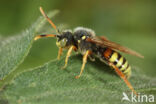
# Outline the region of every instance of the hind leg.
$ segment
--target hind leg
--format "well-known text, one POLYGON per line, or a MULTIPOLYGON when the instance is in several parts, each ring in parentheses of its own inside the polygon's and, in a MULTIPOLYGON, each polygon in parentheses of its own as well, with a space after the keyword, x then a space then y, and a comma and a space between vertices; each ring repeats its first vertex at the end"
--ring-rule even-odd
POLYGON ((63 50, 63 48, 59 48, 57 59, 59 60, 62 54, 63 50))
POLYGON ((127 79, 125 75, 118 69, 120 68, 118 68, 112 63, 108 62, 108 65, 112 67, 112 68, 116 70, 115 71, 120 77, 121 78, 122 78, 126 84, 133 93, 137 95, 136 91, 134 89, 131 84, 127 79))

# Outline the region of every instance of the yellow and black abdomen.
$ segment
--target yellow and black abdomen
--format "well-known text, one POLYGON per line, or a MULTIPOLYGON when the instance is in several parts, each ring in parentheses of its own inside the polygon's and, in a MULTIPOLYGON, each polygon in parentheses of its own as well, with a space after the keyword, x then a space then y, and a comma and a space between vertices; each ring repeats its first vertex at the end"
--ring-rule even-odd
POLYGON ((127 78, 130 77, 131 73, 131 69, 130 65, 129 65, 127 60, 119 53, 115 51, 108 48, 106 48, 103 54, 106 60, 107 61, 111 63, 112 63, 119 68, 119 71, 120 69, 127 78))

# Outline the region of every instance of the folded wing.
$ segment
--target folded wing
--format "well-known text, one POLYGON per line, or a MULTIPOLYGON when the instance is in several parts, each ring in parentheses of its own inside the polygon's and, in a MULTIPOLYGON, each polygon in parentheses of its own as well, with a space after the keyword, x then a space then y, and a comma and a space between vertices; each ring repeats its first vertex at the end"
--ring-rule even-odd
POLYGON ((104 36, 100 36, 100 37, 91 38, 87 38, 87 40, 86 41, 98 44, 99 45, 108 47, 114 50, 118 50, 125 53, 136 56, 142 58, 144 58, 144 56, 139 53, 136 52, 130 49, 120 45, 121 44, 118 44, 109 40, 105 37, 104 36))

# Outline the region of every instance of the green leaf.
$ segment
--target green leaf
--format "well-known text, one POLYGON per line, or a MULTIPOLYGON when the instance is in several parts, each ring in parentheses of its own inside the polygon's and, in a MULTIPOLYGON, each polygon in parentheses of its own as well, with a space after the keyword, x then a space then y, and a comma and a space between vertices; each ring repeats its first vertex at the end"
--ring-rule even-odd
MULTIPOLYGON (((39 67, 30 69, 28 70, 26 69, 22 71, 16 69, 23 61, 29 52, 29 51, 32 46, 33 40, 38 31, 42 28, 45 21, 43 18, 40 18, 32 27, 21 34, 16 36, 11 37, 1 42, 0 43, 0 79, 4 79, 0 83, 0 104, 9 104, 7 103, 16 104, 40 104, 63 103, 74 103, 72 104, 79 103, 114 103, 119 104, 123 103, 127 104, 129 102, 121 102, 122 97, 123 97, 122 93, 125 92, 130 96, 130 92, 131 92, 124 82, 119 78, 113 70, 97 59, 94 63, 88 60, 83 75, 79 79, 75 79, 75 76, 79 74, 82 63, 82 56, 72 56, 69 61, 68 67, 62 71, 61 68, 64 64, 64 57, 59 61, 55 60, 47 63, 39 67), (12 77, 13 79, 12 75, 16 76, 13 80, 12 77)), ((136 91, 142 94, 152 94, 156 96, 156 78, 152 78, 147 76, 140 71, 137 67, 132 66, 133 72, 132 76, 129 81, 131 82, 133 86, 136 91)), ((55 15, 57 11, 53 11, 51 17, 55 15)))
MULTIPOLYGON (((40 104, 63 103, 68 103, 72 104, 79 103, 102 103, 106 104, 111 102, 115 102, 115 104, 128 103, 127 101, 123 102, 121 102, 122 96, 123 98, 122 93, 125 92, 130 96, 130 91, 122 80, 107 66, 103 63, 97 60, 95 61, 97 62, 92 62, 88 60, 88 64, 87 62, 83 75, 78 79, 73 78, 79 74, 81 65, 82 63, 82 57, 80 55, 76 56, 70 57, 69 64, 66 69, 62 70, 61 69, 61 68, 64 64, 64 58, 59 61, 54 60, 34 69, 30 69, 30 70, 22 73, 17 76, 1 93, 5 94, 5 97, 1 100, 4 102, 8 102, 12 104, 18 104, 16 103, 25 104, 40 104)), ((156 90, 155 88, 156 84, 156 80, 146 76, 135 70, 130 80, 130 81, 136 90, 138 92, 144 94, 155 94, 156 96, 156 90)))
MULTIPOLYGON (((16 70, 17 68, 23 61, 27 55, 28 54, 33 42, 34 37, 37 33, 43 26, 44 23, 46 22, 44 18, 42 17, 38 19, 37 22, 36 22, 31 26, 32 27, 22 33, 18 34, 20 35, 10 37, 7 39, 0 42, 0 78, 1 80, 8 76, 8 74, 9 74, 16 70)), ((50 17, 51 17, 55 15, 58 11, 54 11, 48 15, 50 15, 50 17)))

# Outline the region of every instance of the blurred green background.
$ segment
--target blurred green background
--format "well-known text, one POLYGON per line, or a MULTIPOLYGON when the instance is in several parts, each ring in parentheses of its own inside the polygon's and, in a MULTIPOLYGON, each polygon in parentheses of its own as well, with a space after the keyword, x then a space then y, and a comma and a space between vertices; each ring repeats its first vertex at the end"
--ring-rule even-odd
MULTIPOLYGON (((137 51, 144 55, 146 57, 143 59, 139 59, 139 58, 124 54, 127 59, 132 66, 133 70, 140 70, 144 73, 151 76, 155 76, 156 70, 156 53, 156 0, 11 0, 0 0, 0 33, 1 37, 7 37, 15 35, 20 33, 30 27, 36 20, 41 15, 39 11, 39 7, 42 6, 46 12, 56 9, 60 10, 60 14, 53 18, 54 23, 58 26, 62 24, 68 28, 72 29, 78 26, 82 26, 94 29, 97 35, 104 35, 111 40, 121 44, 137 51)), ((57 48, 55 44, 55 39, 42 39, 34 43, 32 48, 29 54, 26 59, 23 63, 19 68, 31 68, 42 64, 57 57, 57 48)), ((52 33, 51 28, 48 23, 38 34, 48 33, 52 33)))

